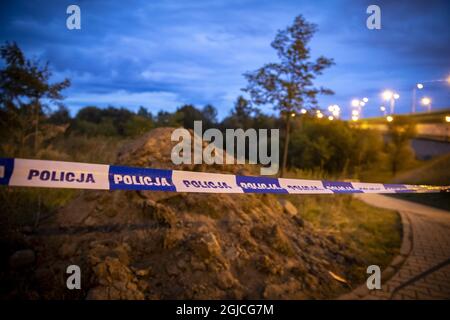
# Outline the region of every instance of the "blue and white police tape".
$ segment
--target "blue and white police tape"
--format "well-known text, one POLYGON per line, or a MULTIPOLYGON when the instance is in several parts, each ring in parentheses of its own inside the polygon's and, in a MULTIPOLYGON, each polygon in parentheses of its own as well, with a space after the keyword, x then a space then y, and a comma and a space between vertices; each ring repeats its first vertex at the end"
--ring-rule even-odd
POLYGON ((303 194, 361 193, 424 193, 449 191, 449 186, 439 186, 369 183, 275 178, 198 172, 120 166, 71 162, 21 159, 15 158, 0 158, 0 185, 34 187, 65 188, 111 190, 139 190, 185 192, 216 193, 270 193, 303 194))

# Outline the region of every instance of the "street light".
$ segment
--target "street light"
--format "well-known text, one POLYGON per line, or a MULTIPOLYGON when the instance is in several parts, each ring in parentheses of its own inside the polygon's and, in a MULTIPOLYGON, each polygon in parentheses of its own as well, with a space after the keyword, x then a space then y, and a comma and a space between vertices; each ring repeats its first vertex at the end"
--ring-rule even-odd
POLYGON ((366 97, 365 97, 362 99, 364 103, 367 103, 369 99, 366 97))
POLYGON ((334 118, 334 117, 330 115, 329 117, 328 115, 328 120, 332 121, 334 118))
POLYGON ((317 118, 321 119, 322 117, 323 119, 323 114, 319 112, 318 114, 317 112, 317 118))
POLYGON ((431 102, 432 102, 430 98, 426 97, 423 97, 421 100, 422 106, 423 104, 426 108, 427 107, 429 113, 431 110, 431 102))
POLYGON ((387 101, 391 100, 393 96, 393 92, 389 90, 387 90, 382 93, 383 99, 387 101))
POLYGON ((353 99, 351 103, 352 107, 358 107, 360 105, 360 101, 357 99, 353 99))
POLYGON ((352 110, 352 116, 359 116, 359 111, 357 110, 352 110))
POLYGON ((302 113, 300 114, 306 114, 307 112, 307 110, 303 108, 303 110, 302 108, 300 112, 302 113))
POLYGON ((445 116, 445 120, 448 124, 450 121, 450 115, 446 115, 448 116, 445 116))
POLYGON ((332 114, 329 116, 332 116, 334 120, 334 117, 339 117, 340 113, 340 107, 336 104, 328 106, 328 111, 332 114))
POLYGON ((359 119, 358 116, 352 116, 352 121, 357 121, 359 119))
POLYGON ((391 122, 395 119, 393 117, 389 115, 389 116, 386 117, 386 120, 389 122, 391 122))

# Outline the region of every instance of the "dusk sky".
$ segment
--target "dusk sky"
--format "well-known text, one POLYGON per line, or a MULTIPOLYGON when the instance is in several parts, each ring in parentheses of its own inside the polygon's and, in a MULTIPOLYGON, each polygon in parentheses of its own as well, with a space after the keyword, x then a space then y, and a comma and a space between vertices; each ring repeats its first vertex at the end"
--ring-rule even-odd
MULTIPOLYGON (((291 24, 296 15, 301 14, 309 21, 318 24, 319 30, 310 45, 313 57, 323 55, 334 59, 336 64, 315 80, 316 84, 333 90, 336 95, 319 98, 320 107, 325 108, 330 104, 340 104, 346 118, 349 114, 350 102, 353 98, 369 97, 369 101, 364 110, 364 116, 380 116, 381 92, 390 88, 401 94, 396 106, 396 112, 409 112, 411 108, 412 89, 417 82, 423 82, 425 86, 416 96, 430 96, 433 108, 450 107, 450 85, 444 81, 430 81, 445 79, 450 75, 450 4, 448 0, 404 1, 282 1, 253 0, 167 1, 21 1, 1 2, 0 17, 1 21, 0 42, 16 41, 28 56, 50 62, 55 81, 68 77, 73 85, 64 91, 65 103, 73 113, 87 105, 126 107, 136 111, 141 105, 155 113, 160 110, 174 111, 179 106, 189 103, 201 107, 206 104, 212 104, 218 109, 220 119, 228 114, 246 82, 242 74, 256 69, 269 62, 278 61, 275 52, 270 45, 277 31, 291 24), (381 7, 382 30, 367 30, 366 25, 366 7, 374 3, 381 7), (75 3, 81 7, 81 30, 67 30, 66 25, 66 7, 75 3)), ((272 112, 269 105, 263 111, 272 112)))

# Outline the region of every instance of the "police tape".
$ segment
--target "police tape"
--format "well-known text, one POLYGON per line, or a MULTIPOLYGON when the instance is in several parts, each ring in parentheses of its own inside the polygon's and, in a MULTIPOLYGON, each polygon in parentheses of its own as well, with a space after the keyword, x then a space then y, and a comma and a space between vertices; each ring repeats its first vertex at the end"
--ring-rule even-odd
POLYGON ((293 194, 321 194, 344 193, 415 193, 448 192, 450 187, 442 186, 369 183, 294 179, 248 176, 160 169, 121 166, 58 161, 35 160, 12 158, 0 158, 0 185, 32 187, 63 188, 110 190, 138 190, 184 192, 217 193, 270 193, 293 194))

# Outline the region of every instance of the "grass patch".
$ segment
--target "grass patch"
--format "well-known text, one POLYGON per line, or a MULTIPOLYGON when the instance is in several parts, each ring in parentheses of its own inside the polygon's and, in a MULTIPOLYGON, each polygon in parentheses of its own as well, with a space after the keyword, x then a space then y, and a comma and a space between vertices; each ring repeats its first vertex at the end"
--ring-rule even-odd
POLYGON ((352 267, 349 271, 352 277, 362 282, 365 278, 367 265, 378 264, 382 269, 386 267, 394 257, 398 254, 402 239, 401 219, 395 211, 376 208, 370 206, 361 201, 356 199, 349 195, 306 195, 304 196, 286 196, 298 208, 300 216, 311 224, 319 232, 333 236, 341 243, 345 244, 348 250, 360 258, 363 263, 352 267))

